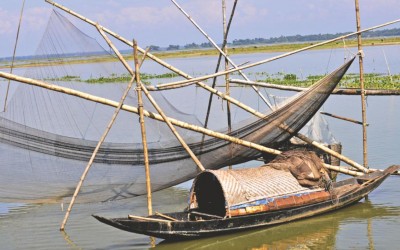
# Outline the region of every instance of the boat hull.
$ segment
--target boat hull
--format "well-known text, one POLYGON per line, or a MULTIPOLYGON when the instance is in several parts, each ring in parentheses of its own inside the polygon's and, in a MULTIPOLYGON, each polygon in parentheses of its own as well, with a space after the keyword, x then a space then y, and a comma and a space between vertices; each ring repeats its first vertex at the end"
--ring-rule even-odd
MULTIPOLYGON (((355 203, 363 198, 376 188, 391 174, 400 168, 398 166, 392 166, 382 172, 377 172, 361 178, 352 178, 348 180, 340 182, 340 185, 356 185, 350 191, 341 194, 336 198, 331 199, 322 202, 280 210, 227 218, 192 221, 188 220, 190 215, 189 212, 171 213, 166 215, 179 220, 177 221, 170 221, 163 219, 159 219, 159 221, 149 221, 140 219, 124 218, 116 218, 108 219, 100 216, 94 215, 95 218, 104 223, 123 230, 135 233, 143 234, 169 240, 180 240, 209 237, 263 227, 269 227, 313 216, 336 210, 355 203)), ((151 218, 160 218, 158 217, 148 217, 151 218)))

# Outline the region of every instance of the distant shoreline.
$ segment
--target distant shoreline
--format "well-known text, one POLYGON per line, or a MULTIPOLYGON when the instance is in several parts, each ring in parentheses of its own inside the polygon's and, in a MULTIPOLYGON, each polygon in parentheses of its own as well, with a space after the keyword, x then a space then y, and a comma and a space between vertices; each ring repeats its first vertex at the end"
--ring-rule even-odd
MULTIPOLYGON (((316 40, 316 42, 296 43, 264 45, 259 44, 228 48, 228 55, 238 54, 265 53, 278 52, 287 52, 303 48, 321 42, 316 40)), ((179 50, 173 51, 150 51, 151 53, 160 58, 181 58, 196 57, 218 55, 218 51, 212 48, 208 49, 179 50)), ((363 39, 363 46, 377 46, 400 45, 400 37, 383 37, 381 38, 367 38, 363 39)), ((108 56, 92 56, 84 58, 80 57, 72 58, 68 58, 68 62, 75 64, 93 63, 100 62, 115 61, 119 60, 108 56)), ((24 68, 56 65, 56 61, 40 61, 28 60, 16 60, 14 67, 17 68, 24 68)), ((330 49, 343 48, 344 46, 349 47, 356 47, 358 42, 354 39, 350 40, 346 40, 345 45, 340 41, 333 42, 313 49, 313 50, 330 49)), ((11 62, 4 61, 0 66, 0 70, 10 68, 11 62)), ((133 60, 133 55, 125 55, 127 60, 133 60)))

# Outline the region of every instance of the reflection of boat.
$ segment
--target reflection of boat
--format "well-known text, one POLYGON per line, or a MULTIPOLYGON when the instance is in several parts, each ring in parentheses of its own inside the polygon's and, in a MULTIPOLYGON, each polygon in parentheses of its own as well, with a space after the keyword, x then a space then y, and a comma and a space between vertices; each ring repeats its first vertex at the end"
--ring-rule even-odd
POLYGON ((360 200, 381 184, 390 174, 398 170, 400 166, 392 166, 382 172, 378 172, 333 183, 330 192, 326 191, 315 191, 316 195, 313 199, 305 197, 310 194, 299 193, 292 195, 288 194, 275 197, 272 201, 269 198, 261 199, 247 203, 245 209, 247 214, 243 215, 233 216, 228 215, 230 209, 237 207, 237 204, 231 204, 226 200, 228 196, 221 190, 225 187, 220 185, 220 178, 210 172, 201 173, 197 178, 192 189, 192 192, 197 198, 198 207, 187 211, 146 217, 130 216, 123 218, 115 218, 109 219, 98 216, 93 216, 100 221, 123 230, 157 237, 172 240, 208 237, 262 227, 272 226, 307 217, 335 210, 354 203, 360 200), (207 194, 200 194, 201 189, 196 187, 196 182, 213 185, 217 190, 212 190, 208 189, 207 194), (220 205, 214 198, 219 196, 223 198, 222 205, 227 204, 232 206, 227 208, 225 216, 221 216, 220 205), (208 181, 198 181, 205 178, 208 181), (194 194, 194 190, 199 192, 194 194), (299 197, 302 202, 298 202, 299 197), (209 176, 213 178, 203 177, 209 176), (214 208, 214 212, 210 208, 214 208))
POLYGON ((299 221, 295 223, 288 223, 278 227, 268 228, 260 230, 260 229, 212 238, 199 239, 195 241, 189 241, 176 243, 167 241, 163 241, 157 245, 157 249, 172 249, 176 248, 185 249, 226 249, 228 245, 231 249, 290 249, 294 248, 309 249, 336 249, 337 234, 340 230, 339 225, 348 224, 353 222, 357 224, 366 220, 376 218, 374 217, 384 218, 392 216, 398 216, 399 212, 397 208, 373 205, 368 199, 364 201, 343 209, 339 211, 299 221))

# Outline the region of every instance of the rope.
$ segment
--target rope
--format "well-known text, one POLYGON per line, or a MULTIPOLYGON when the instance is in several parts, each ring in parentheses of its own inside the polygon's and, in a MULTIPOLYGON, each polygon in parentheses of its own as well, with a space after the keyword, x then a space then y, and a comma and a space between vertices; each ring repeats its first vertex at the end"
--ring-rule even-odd
MULTIPOLYGON (((15 58, 16 51, 19 37, 20 30, 22 19, 25 2, 25 0, 23 0, 23 2, 20 14, 19 23, 17 31, 16 40, 14 46, 14 48, 12 62, 10 70, 10 74, 14 73, 13 72, 13 69, 15 58)), ((4 107, 3 112, 6 112, 7 106, 7 102, 8 96, 11 80, 8 81, 8 82, 5 99, 4 103, 4 107)))

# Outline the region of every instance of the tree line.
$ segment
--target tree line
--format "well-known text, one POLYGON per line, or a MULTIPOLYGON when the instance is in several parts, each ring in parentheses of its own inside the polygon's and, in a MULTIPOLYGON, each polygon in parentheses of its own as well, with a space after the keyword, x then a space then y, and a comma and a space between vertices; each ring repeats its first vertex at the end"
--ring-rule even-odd
MULTIPOLYGON (((349 34, 350 32, 342 32, 344 33, 328 34, 323 34, 301 35, 281 36, 277 37, 265 38, 241 39, 234 39, 232 42, 228 43, 228 46, 241 46, 245 45, 266 44, 290 43, 309 42, 329 40, 337 37, 349 34)), ((212 44, 208 42, 198 44, 193 42, 182 46, 180 45, 170 45, 164 49, 159 46, 153 45, 150 46, 151 51, 157 51, 166 50, 168 51, 186 49, 194 49, 211 48, 212 44)), ((363 37, 368 38, 381 37, 400 36, 400 28, 395 28, 391 29, 385 29, 373 31, 370 31, 363 33, 363 37)))

